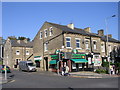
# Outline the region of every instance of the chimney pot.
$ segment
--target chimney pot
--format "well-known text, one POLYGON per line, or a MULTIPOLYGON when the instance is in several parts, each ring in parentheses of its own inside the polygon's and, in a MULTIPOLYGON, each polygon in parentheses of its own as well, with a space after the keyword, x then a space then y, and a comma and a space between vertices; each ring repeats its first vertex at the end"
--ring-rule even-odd
POLYGON ((108 34, 108 37, 112 38, 112 34, 108 34))

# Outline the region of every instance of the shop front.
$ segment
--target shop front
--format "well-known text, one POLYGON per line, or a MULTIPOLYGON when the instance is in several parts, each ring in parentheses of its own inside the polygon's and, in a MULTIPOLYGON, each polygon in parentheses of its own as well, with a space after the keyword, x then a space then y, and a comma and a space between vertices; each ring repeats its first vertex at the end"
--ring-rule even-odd
POLYGON ((79 54, 72 54, 70 61, 71 59, 71 70, 74 71, 85 71, 83 70, 87 68, 87 66, 86 66, 88 61, 87 61, 85 57, 86 57, 86 55, 82 53, 77 53, 79 54))
POLYGON ((36 67, 39 68, 40 68, 40 62, 42 59, 42 57, 40 56, 34 56, 34 60, 36 64, 36 67))
POLYGON ((49 62, 50 66, 49 67, 52 71, 53 72, 57 72, 57 63, 59 59, 59 55, 57 54, 52 54, 50 55, 51 57, 51 61, 49 62))
POLYGON ((70 72, 75 71, 85 71, 83 70, 87 68, 87 63, 88 61, 86 59, 86 54, 82 53, 75 53, 69 52, 65 52, 63 53, 62 51, 62 55, 57 54, 53 54, 49 55, 51 56, 51 61, 49 62, 50 66, 50 68, 51 68, 53 72, 57 72, 57 69, 59 69, 60 73, 62 71, 62 67, 68 66, 69 68, 69 70, 70 72))

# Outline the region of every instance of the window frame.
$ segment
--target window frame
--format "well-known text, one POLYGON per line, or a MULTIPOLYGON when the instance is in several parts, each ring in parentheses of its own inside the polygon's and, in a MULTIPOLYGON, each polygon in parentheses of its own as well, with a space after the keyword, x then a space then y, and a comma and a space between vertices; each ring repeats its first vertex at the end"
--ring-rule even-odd
POLYGON ((86 38, 85 43, 85 49, 87 50, 91 49, 89 47, 89 42, 91 42, 87 39, 86 38), (88 41, 88 49, 86 46, 87 42, 86 44, 86 41, 88 41))
POLYGON ((44 32, 40 31, 40 39, 42 39, 43 35, 43 33, 44 32))
POLYGON ((46 38, 48 35, 48 29, 45 29, 44 32, 44 37, 46 38))
POLYGON ((97 50, 97 40, 93 40, 92 42, 93 44, 93 48, 94 50, 97 50), (94 47, 94 45, 96 45, 96 49, 94 47), (93 43, 96 42, 96 44, 93 43))
POLYGON ((44 52, 48 51, 48 42, 47 42, 45 43, 44 44, 44 52))
POLYGON ((53 36, 53 27, 50 27, 49 30, 49 36, 53 36))
POLYGON ((20 55, 20 50, 16 50, 16 55, 20 55), (18 53, 18 51, 19 51, 19 52, 18 53))
POLYGON ((105 52, 105 44, 103 43, 101 43, 101 52, 105 52))
POLYGON ((65 40, 66 44, 66 48, 71 48, 71 38, 72 37, 66 37, 65 39, 66 41, 65 40), (70 43, 70 47, 67 47, 67 42, 70 43), (70 41, 67 41, 67 38, 69 38, 70 40, 70 41))
POLYGON ((26 50, 26 55, 30 55, 29 50, 26 50), (28 52, 27 53, 27 51, 28 51, 28 52))
POLYGON ((75 38, 76 44, 76 49, 81 49, 81 39, 79 38, 75 38), (77 47, 77 43, 79 43, 79 47, 77 47), (76 41, 79 40, 79 42, 76 41))

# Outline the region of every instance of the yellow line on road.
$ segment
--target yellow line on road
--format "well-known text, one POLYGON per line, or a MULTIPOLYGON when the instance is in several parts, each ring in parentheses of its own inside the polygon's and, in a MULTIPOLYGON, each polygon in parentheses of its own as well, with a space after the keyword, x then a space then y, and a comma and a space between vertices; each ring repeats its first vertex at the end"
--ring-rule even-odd
POLYGON ((11 80, 11 81, 8 82, 10 83, 15 82, 15 80, 11 80))

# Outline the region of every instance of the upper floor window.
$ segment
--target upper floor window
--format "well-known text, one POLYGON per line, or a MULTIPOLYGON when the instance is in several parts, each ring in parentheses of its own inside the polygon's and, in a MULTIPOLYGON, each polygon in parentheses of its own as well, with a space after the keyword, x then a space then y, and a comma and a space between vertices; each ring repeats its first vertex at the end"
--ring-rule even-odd
POLYGON ((110 53, 112 51, 111 46, 112 45, 108 45, 108 49, 110 53))
POLYGON ((69 48, 71 47, 71 38, 70 37, 66 37, 66 47, 69 48))
POLYGON ((76 48, 80 48, 80 39, 76 39, 76 48))
POLYGON ((105 52, 105 45, 103 44, 101 44, 101 51, 104 52, 105 52))
POLYGON ((47 38, 48 33, 46 28, 44 31, 45 38, 46 36, 47 38))
POLYGON ((97 41, 93 41, 93 48, 96 49, 97 49, 97 41))
POLYGON ((53 28, 51 26, 49 29, 49 36, 52 36, 53 34, 53 28))
POLYGON ((16 55, 20 55, 20 51, 18 49, 16 52, 16 55))
POLYGON ((117 51, 117 46, 114 46, 114 50, 117 51))
POLYGON ((42 39, 42 32, 40 32, 40 39, 42 39))
POLYGON ((87 40, 86 39, 85 44, 86 49, 89 49, 89 41, 87 40))
POLYGON ((47 41, 44 45, 44 51, 48 51, 48 43, 47 41))
POLYGON ((29 51, 26 51, 26 55, 29 55, 29 51))

